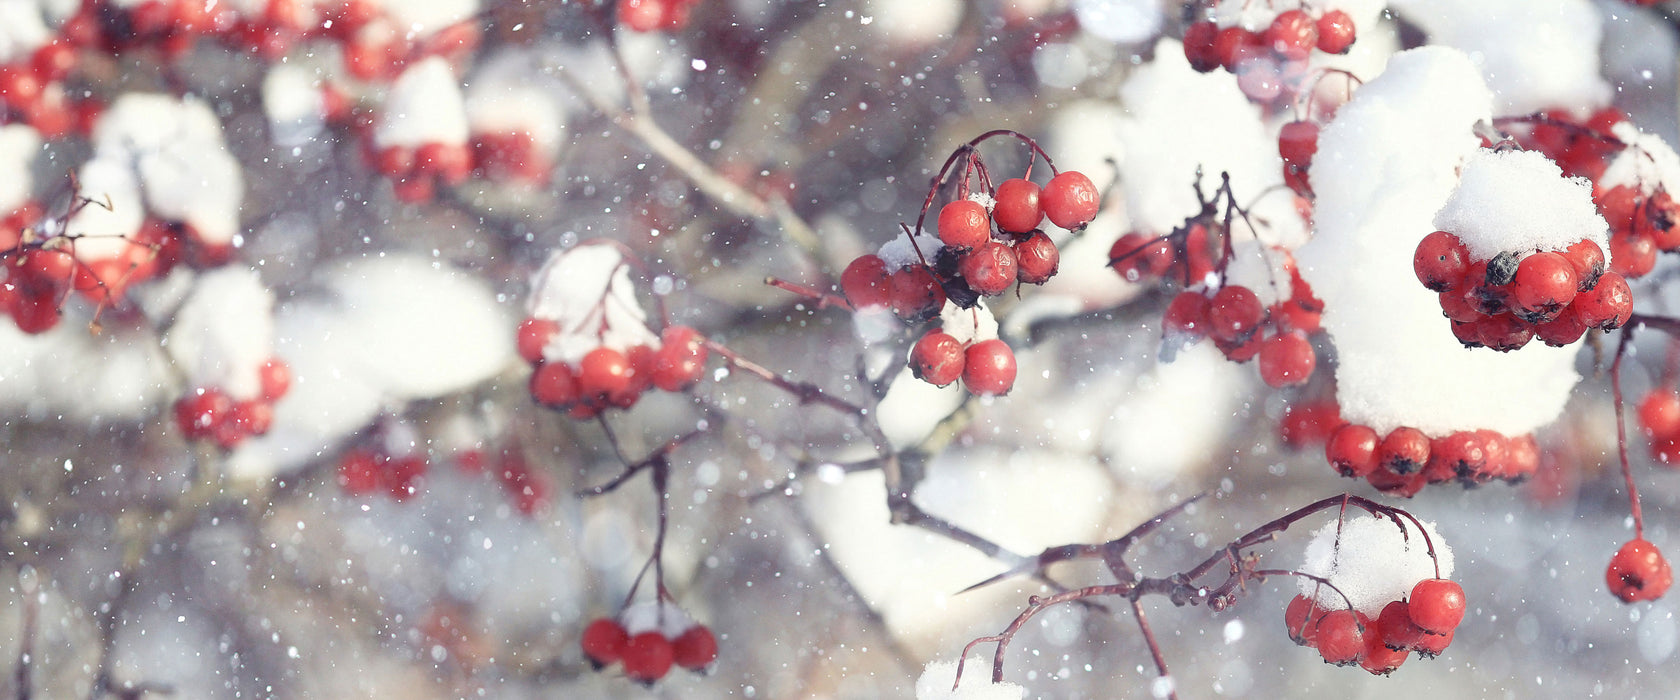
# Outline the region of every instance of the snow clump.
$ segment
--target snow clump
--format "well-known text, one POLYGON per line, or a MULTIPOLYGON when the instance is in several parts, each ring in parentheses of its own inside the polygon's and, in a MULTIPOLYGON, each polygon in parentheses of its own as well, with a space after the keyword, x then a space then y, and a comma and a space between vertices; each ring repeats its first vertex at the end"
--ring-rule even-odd
POLYGON ((1422 530, 1409 518, 1400 515, 1394 518, 1367 516, 1329 521, 1315 532, 1304 553, 1304 561, 1297 571, 1328 580, 1335 590, 1305 577, 1299 579, 1300 594, 1313 600, 1318 607, 1329 610, 1345 609, 1350 602, 1354 609, 1375 619, 1387 603, 1405 598, 1418 581, 1431 578, 1451 578, 1454 560, 1452 551, 1431 522, 1421 521, 1422 530), (1436 557, 1430 558, 1430 544, 1436 557))

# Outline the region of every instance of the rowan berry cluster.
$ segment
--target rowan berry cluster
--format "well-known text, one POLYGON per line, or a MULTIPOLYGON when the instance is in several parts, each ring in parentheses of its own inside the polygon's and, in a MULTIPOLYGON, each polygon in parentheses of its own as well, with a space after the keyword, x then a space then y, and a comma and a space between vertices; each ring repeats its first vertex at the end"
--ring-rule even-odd
POLYGON ((1582 238, 1562 250, 1540 250, 1523 253, 1504 251, 1489 260, 1473 260, 1463 241, 1452 232, 1435 231, 1419 242, 1412 265, 1419 282, 1438 294, 1444 315, 1451 321, 1453 333, 1466 347, 1487 347, 1502 351, 1517 350, 1536 337, 1550 346, 1570 345, 1591 329, 1613 330, 1626 323, 1632 311, 1632 293, 1624 276, 1605 269, 1604 253, 1597 243, 1582 238))
POLYGON ((1298 84, 1307 71, 1306 62, 1314 49, 1330 54, 1345 54, 1357 38, 1353 18, 1338 8, 1315 13, 1315 8, 1303 7, 1276 13, 1264 30, 1250 31, 1238 21, 1220 22, 1205 19, 1186 26, 1183 43, 1185 56, 1193 69, 1206 73, 1221 68, 1237 76, 1239 87, 1252 101, 1269 103, 1298 90, 1298 84))
POLYGON ((1610 158, 1619 148, 1614 139, 1607 139, 1615 125, 1627 121, 1627 116, 1615 107, 1605 107, 1590 113, 1584 119, 1569 110, 1548 110, 1533 118, 1531 128, 1516 134, 1518 142, 1523 148, 1538 151, 1557 163, 1567 177, 1583 177, 1596 182, 1604 172, 1610 158))
POLYGON ((1357 665, 1375 675, 1387 675, 1401 666, 1414 650, 1422 658, 1432 658, 1442 653, 1450 644, 1465 613, 1466 601, 1461 585, 1449 580, 1432 578, 1419 581, 1413 586, 1409 597, 1389 602, 1375 620, 1352 608, 1324 609, 1305 595, 1296 595, 1285 610, 1285 622, 1290 638, 1298 644, 1317 649, 1326 663, 1341 666, 1357 665))
POLYGON ((58 138, 75 131, 87 131, 99 109, 97 103, 88 98, 75 99, 65 88, 64 81, 80 61, 77 49, 65 37, 48 41, 9 64, 0 66, 0 105, 4 106, 9 123, 26 123, 48 138, 58 138))
POLYGON ((174 416, 178 427, 188 440, 212 440, 223 449, 233 449, 248 437, 266 435, 273 422, 273 404, 285 395, 290 387, 291 379, 290 368, 276 356, 258 367, 259 393, 254 397, 237 399, 219 387, 198 387, 174 403, 174 416))
POLYGON ((672 392, 686 391, 701 380, 709 354, 707 340, 691 327, 668 324, 657 337, 648 329, 646 317, 637 301, 629 275, 629 264, 617 248, 607 244, 586 244, 556 253, 537 275, 529 304, 530 315, 518 326, 516 350, 534 369, 529 382, 529 390, 536 403, 568 413, 579 420, 591 419, 607 408, 631 408, 650 387, 672 392))
POLYGON ((717 659, 718 647, 715 636, 707 626, 695 622, 679 609, 665 603, 636 605, 626 609, 616 618, 597 618, 582 631, 581 644, 584 655, 597 670, 621 663, 626 677, 649 686, 660 680, 675 666, 699 673, 708 673, 717 659))
POLYGON ((915 231, 882 247, 878 253, 859 256, 841 274, 840 289, 854 310, 888 309, 905 324, 921 324, 947 308, 959 317, 968 312, 966 331, 952 334, 950 325, 925 333, 913 347, 908 364, 918 378, 941 387, 962 378, 965 388, 978 395, 1006 395, 1013 385, 1017 366, 1012 349, 995 335, 995 325, 981 298, 1000 295, 1018 284, 1044 284, 1056 274, 1060 261, 1059 248, 1041 227, 1045 220, 1065 230, 1080 231, 1094 219, 1101 205, 1100 193, 1089 177, 1075 170, 1056 172, 1043 187, 1026 177, 1005 180, 994 188, 976 147, 985 140, 1002 135, 1019 139, 1031 147, 1034 159, 1044 154, 1032 140, 1015 132, 999 131, 982 135, 955 151, 930 189, 915 231), (919 230, 946 177, 959 164, 962 168, 955 198, 943 205, 937 213, 937 245, 919 230), (971 193, 969 184, 977 177, 980 187, 971 193), (991 327, 977 335, 976 329, 987 324, 991 327))
POLYGON ((642 32, 652 32, 656 31, 677 32, 686 27, 693 9, 700 0, 617 0, 617 15, 619 23, 633 31, 642 32))
POLYGON ((1484 483, 1497 479, 1516 482, 1533 475, 1539 466, 1540 454, 1538 444, 1530 434, 1512 438, 1490 430, 1458 431, 1434 439, 1416 428, 1401 426, 1383 435, 1368 426, 1349 423, 1334 430, 1326 444, 1326 456, 1332 467, 1343 476, 1364 479, 1385 493, 1407 497, 1414 495, 1428 484, 1458 480, 1467 485, 1484 483))
POLYGON ((339 460, 337 472, 338 483, 345 493, 354 496, 383 493, 396 502, 404 502, 418 494, 429 465, 422 451, 410 450, 396 455, 380 446, 376 447, 355 447, 347 451, 339 460))

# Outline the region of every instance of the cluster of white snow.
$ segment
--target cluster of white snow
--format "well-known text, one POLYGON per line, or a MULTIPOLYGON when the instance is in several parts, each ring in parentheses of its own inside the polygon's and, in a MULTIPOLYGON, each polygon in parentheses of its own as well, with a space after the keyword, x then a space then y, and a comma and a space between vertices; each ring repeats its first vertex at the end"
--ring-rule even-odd
POLYGON ((957 661, 931 661, 916 682, 915 691, 917 700, 1023 700, 1026 696, 1026 688, 1013 683, 992 683, 990 677, 991 669, 990 660, 978 657, 971 657, 964 662, 964 672, 960 685, 956 685, 957 661))
POLYGON ((1429 578, 1450 578, 1453 572, 1453 553, 1432 523, 1421 521, 1422 531, 1408 518, 1400 516, 1398 521, 1366 515, 1330 521, 1317 530, 1305 550, 1300 572, 1327 579, 1336 589, 1325 587, 1310 579, 1299 578, 1299 591, 1325 609, 1345 609, 1350 602, 1354 609, 1375 619, 1387 603, 1407 597, 1417 582, 1429 578), (1430 545, 1435 556, 1430 558, 1430 545))
POLYGON ((1524 114, 1557 107, 1581 110, 1605 106, 1610 100, 1612 88, 1599 74, 1599 51, 1603 33, 1600 10, 1587 0, 1557 0, 1539 3, 1526 0, 1393 0, 1392 8, 1427 32, 1431 44, 1461 49, 1478 67, 1495 97, 1495 112, 1502 115, 1524 114))
MULTIPOLYGON (((105 193, 113 197, 111 214, 136 224, 133 229, 99 229, 97 233, 133 234, 144 212, 118 197, 128 194, 123 174, 94 175, 99 168, 132 169, 150 212, 163 219, 187 223, 203 242, 226 244, 239 233, 239 214, 243 199, 243 171, 223 140, 221 124, 207 104, 193 97, 179 98, 157 93, 125 93, 100 117, 93 134, 95 158, 82 169, 83 195, 97 200, 105 193)), ((88 207, 82 211, 85 216, 100 217, 94 210, 102 207, 88 207)))
POLYGON ((1558 165, 1537 151, 1496 151, 1482 148, 1471 155, 1463 165, 1459 184, 1433 219, 1435 228, 1453 233, 1466 245, 1473 260, 1488 260, 1505 250, 1523 254, 1533 251, 1561 251, 1583 239, 1590 240, 1608 252, 1608 228, 1592 200, 1592 186, 1584 179, 1564 178, 1558 165))
POLYGON ((261 392, 259 369, 274 356, 273 294, 263 283, 256 271, 248 268, 228 267, 202 274, 186 300, 175 312, 165 343, 168 354, 193 388, 219 387, 236 401, 255 399, 261 392))
POLYGON ((375 143, 380 147, 401 146, 415 148, 430 143, 453 145, 465 144, 469 134, 468 121, 460 84, 448 62, 440 57, 430 57, 416 63, 403 72, 391 87, 381 108, 374 134, 375 143))
POLYGON ((1644 132, 1632 123, 1623 121, 1612 127, 1612 134, 1627 146, 1610 160, 1598 181, 1599 188, 1606 190, 1621 185, 1629 185, 1647 194, 1661 189, 1672 194, 1680 191, 1680 158, 1669 144, 1658 135, 1644 132))
POLYGON ((41 138, 36 130, 24 124, 10 124, 0 127, 0 216, 10 213, 31 199, 34 179, 31 170, 33 162, 41 150, 41 138))
POLYGON ((1405 424, 1435 435, 1466 429, 1493 429, 1513 436, 1531 431, 1556 418, 1579 378, 1573 370, 1574 349, 1533 344, 1512 353, 1465 349, 1451 334, 1436 297, 1417 282, 1411 263, 1417 242, 1435 229, 1434 217, 1459 185, 1459 171, 1480 146, 1472 125, 1491 116, 1492 97, 1473 63, 1461 51, 1440 47, 1424 47, 1395 55, 1384 73, 1366 84, 1322 131, 1310 178, 1317 192, 1314 238, 1296 252, 1301 272, 1326 305, 1322 322, 1336 345, 1338 398, 1344 418, 1384 432, 1405 424))

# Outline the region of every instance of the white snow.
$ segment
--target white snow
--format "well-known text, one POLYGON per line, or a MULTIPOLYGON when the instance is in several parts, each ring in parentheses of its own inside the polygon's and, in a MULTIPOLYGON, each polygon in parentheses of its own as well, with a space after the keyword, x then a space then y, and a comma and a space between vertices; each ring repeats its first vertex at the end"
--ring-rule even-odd
POLYGON ((953 689, 956 682, 957 661, 931 661, 916 682, 915 691, 917 700, 1023 700, 1026 696, 1026 688, 1010 682, 992 684, 991 679, 991 659, 975 656, 967 659, 963 666, 964 674, 961 679, 961 685, 953 689))
POLYGON ((11 212, 32 198, 33 184, 32 164, 41 150, 41 137, 35 129, 23 124, 0 125, 0 216, 11 212))
POLYGON ((1105 40, 1120 43, 1138 43, 1151 38, 1160 32, 1164 19, 1161 4, 1152 0, 1074 0, 1073 8, 1082 29, 1105 40))
POLYGON ((1660 187, 1670 193, 1680 192, 1680 158, 1671 146, 1657 134, 1644 132, 1632 123, 1624 121, 1612 126, 1612 134, 1628 146, 1611 159, 1599 180, 1599 187, 1607 189, 1620 185, 1638 186, 1643 193, 1651 193, 1660 187))
POLYGON ((629 606, 620 614, 619 619, 627 634, 632 636, 649 631, 658 631, 668 639, 674 639, 696 624, 689 614, 677 605, 667 600, 641 601, 629 606))
MULTIPOLYGON (((1156 45, 1154 62, 1137 70, 1121 89, 1121 98, 1129 116, 1118 123, 1125 158, 1121 165, 1121 181, 1135 229, 1164 235, 1201 210, 1192 187, 1200 168, 1204 192, 1210 195, 1219 187, 1221 171, 1228 172, 1239 203, 1246 206, 1264 191, 1282 184, 1282 165, 1275 138, 1263 125, 1259 110, 1242 95, 1233 76, 1221 70, 1202 75, 1189 68, 1180 43, 1164 39, 1156 45)), ((1251 214, 1270 223, 1258 233, 1261 239, 1290 249, 1305 240, 1305 227, 1294 207, 1293 198, 1276 191, 1254 202, 1251 214)), ((1250 235, 1247 226, 1238 222, 1233 225, 1238 237, 1250 235)))
POLYGON ((0 406, 10 413, 26 415, 39 419, 66 417, 79 421, 137 420, 146 417, 156 406, 174 396, 174 380, 168 370, 168 361, 151 336, 113 329, 96 336, 88 331, 86 314, 68 313, 52 331, 39 335, 25 335, 9 321, 0 324, 0 406))
POLYGON ((1511 353, 1463 349, 1442 316, 1437 296, 1417 283, 1411 263, 1417 242, 1435 229, 1433 218, 1458 184, 1457 171, 1479 146, 1471 125, 1490 116, 1493 99, 1468 56, 1451 48, 1424 47, 1395 55, 1384 73, 1366 84, 1321 132, 1319 148, 1310 176, 1317 189, 1316 236, 1296 252, 1302 274, 1326 305, 1322 323, 1336 344, 1338 400, 1345 418, 1383 433, 1404 424, 1434 435, 1486 427, 1512 436, 1529 432, 1557 417, 1579 377, 1573 371, 1574 350, 1535 343, 1511 353))
POLYGON ((915 48, 949 40, 956 30, 964 12, 964 4, 958 0, 919 0, 915 2, 900 0, 864 0, 860 15, 883 42, 892 47, 915 48))
POLYGON ((532 291, 526 303, 528 316, 556 321, 561 328, 544 348, 545 359, 575 365, 590 351, 601 346, 623 351, 637 345, 660 347, 658 336, 649 328, 646 313, 638 301, 628 265, 617 248, 609 244, 586 244, 569 249, 556 251, 533 277, 532 291))
POLYGON ((28 60, 34 51, 51 40, 54 32, 45 25, 40 1, 36 0, 0 0, 0 63, 12 63, 28 60))
POLYGON ((1350 600, 1355 609, 1374 619, 1387 603, 1406 597, 1418 581, 1429 578, 1451 578, 1454 563, 1452 551, 1431 522, 1421 521, 1426 538, 1409 518, 1400 517, 1405 533, 1392 520, 1365 515, 1329 521, 1316 531, 1305 550, 1299 571, 1327 579, 1346 596, 1345 600, 1333 590, 1306 578, 1297 579, 1301 594, 1315 599, 1320 608, 1344 610, 1350 600), (1436 559, 1429 558, 1429 544, 1434 548, 1436 559))
POLYGON ((967 344, 997 338, 998 322, 982 300, 976 307, 964 310, 948 300, 941 311, 942 330, 952 336, 960 343, 967 344))
POLYGON ((259 368, 274 355, 273 294, 263 283, 255 269, 228 267, 202 273, 189 296, 175 313, 166 338, 166 348, 173 362, 186 379, 190 388, 221 388, 236 401, 255 399, 261 392, 259 368))
POLYGON ((65 230, 67 234, 78 236, 74 248, 77 257, 85 261, 114 258, 127 252, 130 244, 125 238, 138 232, 146 216, 135 172, 126 161, 101 154, 83 165, 78 172, 78 182, 81 196, 94 201, 80 209, 69 221, 65 230))
POLYGON ((320 75, 316 70, 294 63, 282 63, 271 67, 264 79, 262 87, 263 106, 276 142, 282 145, 301 145, 318 136, 324 126, 326 106, 320 75))
POLYGON ((479 10, 479 0, 378 0, 377 4, 382 6, 388 18, 409 35, 410 39, 423 38, 452 25, 471 20, 479 10))
POLYGON ((1227 269, 1226 283, 1246 287, 1255 293, 1263 305, 1267 307, 1292 298, 1291 277, 1286 263, 1291 255, 1286 251, 1264 247, 1252 239, 1234 243, 1231 261, 1227 269))
POLYGON ((1553 0, 1545 3, 1528 0, 1394 0, 1392 7, 1427 33, 1431 44, 1454 47, 1466 53, 1478 67, 1495 96, 1495 112, 1502 115, 1524 114, 1555 107, 1594 108, 1609 104, 1612 88, 1599 74, 1599 50, 1604 31, 1599 10, 1589 0, 1553 0))
POLYGON ((224 143, 220 123, 206 102, 190 97, 179 99, 156 93, 125 93, 100 118, 93 132, 97 159, 135 163, 148 207, 161 218, 188 223, 205 242, 228 243, 239 233, 239 215, 243 194, 243 171, 224 143))
POLYGON ((1503 153, 1479 148, 1463 165, 1459 184, 1433 220, 1435 228, 1456 234, 1465 244, 1474 260, 1488 260, 1505 250, 1524 254, 1536 250, 1562 251, 1581 239, 1589 239, 1608 251, 1608 229, 1592 199, 1592 186, 1583 178, 1565 178, 1557 164, 1537 151, 1512 150, 1503 153))
POLYGON ((468 122, 473 133, 529 133, 539 153, 551 155, 558 151, 565 126, 564 116, 549 92, 529 85, 510 81, 474 81, 467 91, 465 106, 468 122))
POLYGON ((459 145, 467 142, 469 129, 460 83, 446 59, 434 56, 416 63, 401 74, 392 86, 380 111, 380 117, 375 127, 374 140, 379 147, 400 146, 415 148, 428 143, 459 145))
MULTIPOLYGON (((914 247, 909 236, 901 231, 895 237, 881 246, 877 253, 885 263, 889 273, 914 265, 920 265, 923 259, 917 256, 917 249, 928 263, 932 264, 934 255, 944 246, 937 236, 925 231, 914 238, 914 247)), ((926 224, 931 226, 936 220, 938 210, 930 210, 926 224)))
POLYGON ((958 383, 937 387, 917 379, 902 361, 902 356, 898 356, 898 375, 876 409, 879 423, 889 443, 896 450, 911 447, 925 439, 940 422, 958 408, 967 396, 966 391, 958 383))

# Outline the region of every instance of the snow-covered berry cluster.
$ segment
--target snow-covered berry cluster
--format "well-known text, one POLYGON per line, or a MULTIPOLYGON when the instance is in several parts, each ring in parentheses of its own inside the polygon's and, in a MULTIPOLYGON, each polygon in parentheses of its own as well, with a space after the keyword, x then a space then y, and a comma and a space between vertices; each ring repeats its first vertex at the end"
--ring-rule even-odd
POLYGON ((273 421, 274 404, 287 394, 292 382, 288 364, 274 354, 273 295, 253 270, 224 268, 202 274, 192 292, 175 312, 175 319, 168 332, 166 348, 191 389, 173 405, 176 424, 188 440, 212 440, 223 449, 233 449, 249 437, 267 434, 273 421))
POLYGON ((641 603, 628 607, 615 618, 596 618, 583 630, 581 645, 584 655, 597 670, 621 663, 626 677, 650 686, 664 677, 674 666, 700 673, 708 673, 717 659, 718 643, 710 628, 696 622, 686 613, 674 605, 663 602, 641 603))
POLYGON ((997 323, 983 303, 967 310, 948 303, 942 314, 942 326, 926 333, 912 347, 909 358, 909 367, 918 379, 942 388, 961 378, 965 388, 977 395, 1004 395, 1012 388, 1017 372, 1016 359, 1008 344, 997 337, 997 323))
POLYGON ((649 388, 681 393, 701 381, 709 354, 705 339, 692 327, 668 324, 657 337, 647 326, 647 318, 636 297, 630 277, 630 266, 617 247, 605 244, 585 244, 555 253, 537 274, 528 304, 528 315, 518 328, 517 350, 534 369, 528 389, 538 404, 563 411, 580 420, 592 418, 607 408, 630 409, 649 388))
POLYGON ((1366 425, 1348 423, 1334 430, 1326 444, 1326 458, 1337 472, 1346 477, 1363 478, 1377 488, 1393 495, 1413 496, 1427 484, 1458 480, 1468 485, 1484 483, 1497 479, 1515 482, 1531 477, 1538 468, 1540 459, 1538 443, 1528 434, 1512 438, 1491 430, 1458 431, 1433 438, 1417 428, 1402 426, 1383 434, 1366 425))
POLYGON ((1191 23, 1184 31, 1183 50, 1192 69, 1205 73, 1221 68, 1237 76, 1239 87, 1252 101, 1269 103, 1298 91, 1298 83, 1307 71, 1307 60, 1314 50, 1329 54, 1345 54, 1357 39, 1355 20, 1344 10, 1290 2, 1240 3, 1222 2, 1215 12, 1216 18, 1191 23))
POLYGON ((1316 532, 1306 551, 1306 560, 1301 568, 1300 593, 1286 606, 1285 621, 1289 637, 1298 644, 1317 649, 1326 663, 1344 666, 1356 664, 1373 674, 1386 675, 1400 667, 1413 651, 1423 658, 1437 657, 1449 646, 1466 612, 1466 599, 1462 586, 1451 580, 1452 554, 1430 524, 1422 524, 1422 531, 1410 518, 1397 515, 1386 517, 1367 516, 1328 523, 1316 532))
POLYGON ((1605 270, 1604 221, 1596 215, 1582 181, 1562 178, 1557 165, 1536 152, 1481 149, 1466 162, 1459 185, 1435 219, 1439 229, 1420 240, 1413 255, 1413 271, 1420 283, 1436 293, 1455 337, 1467 347, 1486 347, 1506 352, 1521 348, 1536 337, 1552 347, 1570 345, 1591 329, 1613 330, 1626 322, 1632 311, 1632 292, 1622 275, 1605 270), (1542 208, 1550 215, 1546 227, 1523 226, 1489 208, 1513 203, 1542 208))
POLYGON ((1680 207, 1671 194, 1680 184, 1680 156, 1658 136, 1643 133, 1631 123, 1623 121, 1615 124, 1608 131, 1614 142, 1625 146, 1608 161, 1595 181, 1595 201, 1610 230, 1611 270, 1631 279, 1642 277, 1654 270, 1658 253, 1680 250, 1680 207))

